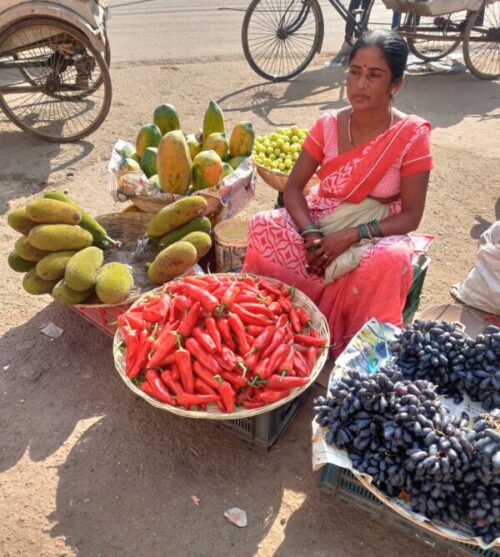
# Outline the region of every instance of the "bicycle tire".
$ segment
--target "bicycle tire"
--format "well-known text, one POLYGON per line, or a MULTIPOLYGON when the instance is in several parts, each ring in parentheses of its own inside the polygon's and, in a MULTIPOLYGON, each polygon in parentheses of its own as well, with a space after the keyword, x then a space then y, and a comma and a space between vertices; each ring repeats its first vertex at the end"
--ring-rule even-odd
MULTIPOLYGON (((419 41, 407 36, 406 40, 409 51, 419 59, 425 61, 436 61, 443 58, 455 50, 462 40, 462 35, 455 41, 450 43, 450 41, 441 41, 437 38, 430 41, 419 41), (433 55, 428 53, 433 51, 433 55)), ((410 13, 404 25, 413 28, 414 32, 418 31, 417 16, 410 13)), ((456 12, 439 16, 445 20, 441 26, 445 28, 452 22, 452 18, 456 18, 456 12)), ((443 35, 442 29, 436 28, 439 33, 438 37, 443 35)))
POLYGON ((494 80, 500 78, 500 4, 496 3, 490 3, 486 0, 479 11, 473 12, 470 16, 465 30, 464 37, 463 48, 464 60, 469 71, 476 77, 483 80, 494 80), (471 40, 471 35, 476 32, 487 38, 488 33, 496 39, 483 42, 476 40, 471 40), (489 71, 484 71, 487 69, 484 65, 480 65, 480 58, 490 62, 489 71), (488 44, 488 52, 483 45, 476 49, 472 49, 471 42, 477 44, 488 44), (475 25, 479 18, 482 18, 481 25, 475 25))
MULTIPOLYGON (((278 82, 289 80, 300 74, 310 64, 321 45, 324 29, 324 22, 320 6, 316 0, 307 0, 314 22, 314 37, 310 42, 310 46, 306 47, 305 57, 299 59, 297 49, 292 56, 298 61, 298 66, 291 68, 282 64, 282 71, 272 72, 267 68, 269 64, 260 63, 256 60, 249 42, 249 32, 253 15, 258 22, 256 14, 259 5, 265 4, 268 0, 253 0, 246 11, 242 26, 242 46, 245 57, 252 70, 260 76, 269 81, 278 82)), ((263 49, 270 45, 272 49, 266 60, 271 60, 275 51, 278 56, 283 44, 276 43, 277 40, 284 43, 290 35, 282 38, 278 35, 287 32, 280 28, 280 24, 287 15, 290 6, 294 4, 296 0, 290 0, 286 8, 280 11, 273 2, 271 11, 275 14, 272 19, 268 18, 267 22, 270 39, 269 45, 264 44, 264 39, 259 39, 257 49, 263 49), (271 28, 273 24, 277 24, 277 29, 271 28), (277 16, 275 12, 280 12, 277 16)), ((301 23, 297 30, 302 28, 305 23, 301 23)), ((281 68, 281 60, 277 68, 281 68)), ((271 68, 275 67, 272 61, 271 68)))
MULTIPOLYGON (((79 29, 63 21, 52 18, 42 18, 23 19, 10 26, 5 32, 0 35, 0 52, 7 52, 1 47, 16 33, 22 32, 27 33, 30 27, 52 27, 60 33, 68 36, 68 41, 76 41, 85 48, 85 52, 89 52, 100 72, 94 84, 77 95, 71 94, 63 98, 62 93, 44 91, 30 93, 31 97, 38 93, 42 96, 40 104, 47 103, 44 99, 44 95, 52 104, 48 111, 47 126, 60 124, 62 130, 66 124, 69 129, 73 128, 73 132, 64 135, 45 131, 36 125, 40 122, 37 117, 42 113, 40 108, 39 114, 27 113, 34 117, 29 120, 24 116, 28 109, 24 109, 19 115, 16 111, 18 106, 13 107, 6 97, 13 94, 8 92, 6 88, 0 92, 0 107, 8 118, 18 127, 34 136, 49 142, 62 143, 78 141, 89 135, 99 128, 105 119, 111 106, 112 92, 111 79, 106 61, 102 55, 79 29), (81 129, 77 128, 78 122, 77 118, 86 112, 77 106, 77 102, 87 102, 92 101, 89 97, 102 87, 103 93, 95 116, 86 116, 79 119, 83 122, 81 129), (62 103, 59 119, 50 120, 50 116, 56 113, 58 107, 55 103, 62 103), (76 107, 80 111, 71 113, 70 108, 76 107)), ((42 78, 33 77, 18 68, 19 73, 33 86, 33 80, 41 79, 38 87, 42 86, 42 78)), ((27 105, 37 107, 34 99, 27 105)), ((46 118, 47 110, 44 106, 42 117, 46 118)))

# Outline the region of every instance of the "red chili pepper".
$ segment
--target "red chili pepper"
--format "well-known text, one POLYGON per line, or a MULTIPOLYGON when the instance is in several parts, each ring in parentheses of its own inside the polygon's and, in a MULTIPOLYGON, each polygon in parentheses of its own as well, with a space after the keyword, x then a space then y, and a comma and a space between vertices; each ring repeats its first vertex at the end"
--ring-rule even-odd
MULTIPOLYGON (((136 371, 134 365, 137 358, 137 353, 140 345, 139 334, 137 330, 131 330, 126 339, 126 351, 125 356, 126 360, 125 369, 128 378, 132 377, 131 373, 136 371)), ((138 376, 138 371, 137 371, 134 376, 138 376)))
POLYGON ((265 406, 265 402, 261 401, 246 401, 248 402, 244 402, 243 406, 247 409, 256 409, 265 406))
POLYGON ((253 371, 255 376, 257 375, 261 377, 265 377, 266 373, 269 363, 270 358, 265 358, 261 360, 260 360, 253 371))
POLYGON ((247 380, 240 375, 228 371, 224 371, 219 374, 221 378, 227 381, 233 385, 238 390, 247 387, 247 380))
POLYGON ((215 359, 199 344, 197 340, 193 338, 189 338, 186 342, 186 348, 199 363, 210 370, 218 374, 222 369, 215 359))
POLYGON ((193 299, 200 302, 203 306, 208 312, 212 313, 219 304, 219 300, 212 294, 207 290, 201 287, 195 286, 191 284, 185 284, 185 293, 193 299))
POLYGON ((159 400, 168 404, 175 405, 175 402, 171 395, 168 391, 160 377, 159 372, 153 369, 147 369, 145 375, 146 379, 152 388, 154 392, 154 396, 159 400))
POLYGON ((269 363, 265 371, 265 377, 269 377, 278 367, 285 358, 289 355, 290 351, 290 345, 282 344, 273 352, 269 360, 269 363))
POLYGON ((286 372, 287 375, 295 375, 294 368, 294 350, 292 346, 288 346, 288 351, 281 361, 279 369, 280 373, 286 372))
POLYGON ((234 314, 230 314, 228 318, 228 323, 231 329, 234 333, 237 339, 241 355, 250 352, 250 346, 247 341, 246 336, 245 329, 242 321, 238 315, 234 314))
POLYGON ((194 393, 194 381, 190 354, 187 350, 180 348, 175 353, 175 362, 179 372, 181 383, 185 392, 190 393, 194 393))
POLYGON ((187 275, 183 277, 184 284, 192 285, 199 288, 207 290, 211 292, 217 288, 219 284, 218 281, 209 280, 207 276, 187 275))
POLYGON ((144 381, 141 385, 141 387, 140 387, 143 392, 154 398, 156 398, 154 389, 151 386, 147 381, 144 381))
POLYGON ((279 297, 281 297, 281 293, 277 286, 275 286, 266 280, 262 279, 260 280, 259 281, 259 287, 261 287, 265 289, 271 293, 279 297))
POLYGON ((234 303, 232 307, 233 315, 236 314, 241 320, 241 321, 247 325, 253 325, 264 326, 271 325, 274 323, 269 318, 262 315, 259 315, 251 312, 242 307, 238 304, 234 303))
POLYGON ((203 330, 200 326, 196 326, 193 330, 192 335, 200 344, 204 348, 210 353, 213 354, 218 350, 213 340, 209 334, 203 330))
POLYGON ((274 336, 275 332, 275 328, 271 326, 267 326, 263 331, 255 340, 252 346, 252 351, 257 352, 263 353, 267 349, 271 342, 274 336))
POLYGON ((306 359, 300 352, 295 352, 294 359, 294 369, 300 377, 305 377, 309 376, 309 371, 306 359))
POLYGON ((168 338, 167 331, 177 331, 180 321, 178 320, 172 323, 169 323, 158 329, 156 329, 156 339, 152 343, 152 348, 158 349, 163 343, 166 338, 168 338))
POLYGON ((252 286, 255 286, 256 282, 254 278, 248 275, 245 275, 240 279, 242 283, 252 286))
POLYGON ((314 337, 311 332, 311 336, 309 336, 298 334, 294 334, 294 342, 295 342, 309 346, 316 346, 314 347, 323 346, 326 344, 327 340, 326 338, 319 338, 314 337))
POLYGON ((222 338, 227 346, 233 351, 236 349, 236 345, 232 336, 228 321, 227 319, 222 319, 217 322, 220 333, 222 338))
POLYGON ((160 377, 167 387, 173 393, 177 396, 183 392, 184 392, 182 385, 178 381, 174 379, 171 371, 167 370, 161 372, 160 377))
POLYGON ((145 320, 140 316, 132 313, 126 312, 117 317, 117 321, 119 325, 123 328, 126 324, 132 329, 141 330, 145 328, 146 324, 145 320))
POLYGON ((257 303, 260 301, 257 293, 248 290, 243 292, 239 293, 235 301, 238 303, 257 303))
POLYGON ((259 360, 260 355, 256 350, 255 352, 251 352, 244 358, 244 362, 246 366, 250 369, 253 369, 256 365, 259 360))
POLYGON ((199 312, 201 307, 201 303, 197 300, 191 307, 188 312, 182 320, 181 324, 179 328, 179 332, 182 336, 186 338, 190 336, 198 320, 199 316, 199 312))
POLYGON ((180 376, 178 368, 175 364, 175 353, 170 356, 166 358, 169 359, 172 355, 174 358, 171 364, 171 369, 172 377, 175 381, 179 382, 180 380, 180 376))
POLYGON ((166 331, 164 335, 162 331, 162 333, 155 343, 157 347, 151 358, 148 363, 148 368, 158 367, 162 365, 166 357, 175 349, 177 344, 178 334, 174 331, 166 331))
POLYGON ((276 327, 280 327, 283 328, 287 327, 289 320, 288 322, 288 318, 287 314, 283 313, 284 314, 280 315, 276 323, 276 327))
POLYGON ((255 338, 256 337, 258 336, 264 331, 265 327, 261 326, 254 325, 250 325, 246 328, 247 334, 248 334, 255 338))
POLYGON ((309 313, 303 308, 304 307, 299 306, 295 308, 295 309, 298 315, 300 321, 301 327, 311 326, 313 324, 313 320, 309 313))
POLYGON ((284 312, 289 313, 293 307, 290 301, 286 298, 284 298, 280 296, 278 299, 278 302, 279 304, 282 308, 284 312))
POLYGON ((293 288, 289 288, 283 285, 282 285, 280 289, 281 295, 286 298, 289 297, 290 297, 292 289, 293 288))
POLYGON ((151 348, 151 343, 149 339, 149 334, 147 330, 143 330, 140 335, 139 340, 138 349, 137 347, 136 357, 128 375, 131 378, 136 377, 139 373, 148 363, 148 355, 151 348))
POLYGON ((218 383, 214 378, 214 374, 205 368, 196 360, 193 364, 193 370, 196 375, 208 385, 213 388, 217 390, 218 383))
POLYGON ((170 296, 165 294, 158 297, 154 300, 150 302, 145 306, 143 314, 143 318, 147 321, 153 323, 163 323, 167 320, 169 315, 170 301, 170 296))
POLYGON ((240 293, 241 291, 236 282, 232 282, 227 289, 221 299, 221 304, 228 308, 231 308, 234 302, 240 293))
POLYGON ((282 308, 278 302, 272 302, 268 307, 269 311, 270 309, 274 315, 279 315, 283 313, 283 312, 282 308))
POLYGON ((313 347, 309 347, 307 350, 306 356, 307 366, 309 374, 311 373, 316 363, 316 349, 313 347))
POLYGON ((266 403, 272 403, 276 402, 285 398, 290 394, 289 390, 268 390, 259 393, 259 400, 266 403))
POLYGON ((236 399, 236 395, 231 384, 226 380, 219 383, 218 390, 219 394, 220 394, 226 410, 228 412, 233 414, 234 410, 236 399))
MULTIPOLYGON (((195 388, 195 392, 204 395, 217 395, 217 392, 208 385, 202 380, 199 378, 195 378, 194 384, 195 388)), ((221 400, 217 400, 216 404, 218 408, 221 412, 225 412, 226 408, 221 400)))
POLYGON ((238 305, 248 311, 264 315, 269 318, 273 318, 274 314, 269 308, 262 304, 258 303, 242 303, 238 305))
POLYGON ((271 390, 288 390, 294 388, 301 387, 307 384, 311 380, 307 377, 286 377, 288 376, 281 377, 277 375, 272 375, 268 380, 267 387, 271 390))
POLYGON ((301 329, 301 326, 299 317, 297 312, 295 308, 292 308, 289 313, 289 317, 292 328, 295 333, 299 333, 301 329))
POLYGON ((177 403, 185 407, 198 406, 203 404, 214 403, 220 400, 222 398, 218 395, 214 395, 210 394, 205 395, 199 394, 195 394, 183 393, 177 396, 177 403))
POLYGON ((229 348, 223 344, 221 354, 223 360, 233 369, 237 366, 237 360, 236 356, 233 351, 229 348))
POLYGON ((177 295, 174 299, 174 304, 177 309, 183 312, 188 309, 193 305, 193 301, 187 297, 183 295, 177 295))
POLYGON ((286 334, 286 331, 282 328, 278 328, 277 324, 277 328, 272 339, 272 340, 267 348, 263 353, 263 357, 267 357, 273 353, 283 341, 286 334))

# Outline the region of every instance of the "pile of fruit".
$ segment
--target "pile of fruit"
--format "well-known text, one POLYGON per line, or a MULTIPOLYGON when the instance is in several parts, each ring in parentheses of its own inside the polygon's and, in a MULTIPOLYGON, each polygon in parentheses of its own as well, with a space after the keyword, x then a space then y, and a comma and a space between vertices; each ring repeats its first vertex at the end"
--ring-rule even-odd
POLYGON ((401 497, 409 502, 414 511, 446 523, 468 524, 476 535, 489 544, 500 536, 500 412, 496 410, 471 422, 468 414, 454 415, 442 403, 435 391, 435 385, 424 379, 407 380, 397 368, 382 368, 378 373, 370 375, 351 370, 336 381, 331 388, 329 396, 318 398, 315 402, 316 421, 322 426, 327 427, 326 442, 347 451, 355 469, 372 477, 372 483, 390 497, 401 497))
POLYGON ((302 129, 296 126, 290 128, 278 129, 267 135, 256 137, 253 151, 253 157, 255 162, 271 170, 279 171, 285 173, 289 173, 297 160, 301 151, 304 140, 308 133, 308 129, 302 129))
POLYGON ((166 206, 149 221, 147 229, 147 236, 157 244, 160 250, 153 262, 148 265, 148 277, 154 284, 162 284, 189 271, 197 262, 201 258, 206 255, 212 246, 210 220, 203 215, 207 207, 206 199, 198 195, 183 197, 166 206))
POLYGON ((181 131, 178 111, 173 105, 163 104, 157 107, 153 115, 153 123, 142 127, 137 136, 135 150, 128 146, 122 150, 122 157, 118 170, 123 173, 142 169, 148 178, 162 191, 182 195, 188 195, 199 190, 216 188, 217 184, 236 169, 252 152, 255 136, 253 124, 248 121, 242 121, 233 128, 230 136, 226 133, 223 112, 215 101, 210 101, 204 116, 203 129, 197 134, 186 135, 181 131))
POLYGON ((457 328, 456 324, 448 322, 416 320, 413 324, 405 329, 391 345, 391 350, 396 356, 395 362, 407 379, 426 379, 437 385, 437 392, 447 396, 454 396, 457 402, 461 401, 465 392, 473 401, 479 401, 485 410, 500 409, 500 328, 489 326, 484 334, 478 335, 476 339, 471 339, 457 328))
POLYGON ((96 296, 101 303, 112 304, 120 303, 128 297, 134 285, 133 278, 127 266, 120 263, 111 262, 103 265, 104 256, 103 249, 115 243, 93 217, 63 193, 55 191, 45 193, 43 198, 35 199, 26 206, 14 209, 8 215, 8 222, 11 227, 22 235, 16 242, 14 249, 8 256, 8 264, 14 271, 25 273, 23 279, 23 288, 32 295, 49 294, 58 302, 65 304, 78 304, 96 296))
POLYGON ((118 321, 124 342, 125 360, 125 372, 145 393, 164 403, 189 409, 206 410, 208 404, 215 404, 222 413, 233 413, 236 407, 256 409, 286 398, 296 389, 308 384, 318 356, 326 349, 327 339, 319 337, 313 326, 312 318, 304 309, 293 302, 294 290, 286 286, 250 276, 232 278, 216 275, 186 276, 165 286, 160 292, 148 296, 146 300, 119 317, 118 321))

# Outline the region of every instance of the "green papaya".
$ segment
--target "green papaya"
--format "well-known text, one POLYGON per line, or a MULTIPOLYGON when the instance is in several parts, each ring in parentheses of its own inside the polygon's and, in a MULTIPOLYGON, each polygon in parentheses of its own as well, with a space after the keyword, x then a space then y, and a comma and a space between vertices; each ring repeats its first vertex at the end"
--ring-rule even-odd
POLYGON ((148 224, 147 231, 147 235, 154 238, 159 238, 187 223, 202 214, 207 209, 207 202, 202 196, 196 195, 181 198, 166 206, 151 218, 148 224))
POLYGON ((65 202, 46 198, 42 198, 31 201, 26 207, 26 214, 31 220, 40 224, 68 224, 75 225, 80 223, 82 217, 81 213, 76 207, 72 206, 65 202))
POLYGON ((59 280, 64 277, 66 267, 69 261, 77 252, 73 250, 63 251, 49 253, 36 264, 36 274, 41 278, 45 280, 59 280))
POLYGON ((148 147, 157 147, 161 140, 162 134, 158 126, 154 124, 150 124, 142 127, 139 132, 136 139, 136 154, 141 158, 148 147))
POLYGON ((76 291, 71 289, 67 284, 63 278, 55 285, 51 293, 54 300, 59 303, 66 305, 70 305, 81 304, 91 296, 94 292, 93 288, 83 291, 76 291))
POLYGON ((103 254, 102 250, 94 246, 90 246, 78 252, 71 258, 66 267, 64 277, 67 286, 73 290, 79 292, 91 289, 96 284, 96 279, 103 262, 103 254))
POLYGON ((204 116, 203 128, 203 132, 202 136, 204 141, 213 133, 221 133, 225 132, 224 121, 224 117, 223 112, 219 106, 215 101, 211 100, 207 109, 204 116))
POLYGON ((23 277, 22 285, 25 291, 31 294, 36 295, 46 294, 51 293, 57 281, 47 281, 39 277, 36 273, 35 268, 31 268, 23 277))
POLYGON ((234 170, 236 170, 240 165, 247 157, 243 156, 239 157, 235 157, 229 160, 228 163, 233 169, 234 170))
POLYGON ((223 165, 222 174, 221 172, 220 181, 221 181, 229 175, 233 173, 235 171, 234 170, 228 163, 224 162, 223 165))
POLYGON ((11 251, 9 255, 7 261, 10 268, 16 272, 20 272, 25 273, 35 266, 37 264, 35 261, 31 261, 24 259, 18 255, 15 251, 11 251))
POLYGON ((201 144, 198 140, 195 134, 189 134, 186 138, 191 158, 192 159, 202 150, 202 146, 201 144))
POLYGON ((31 230, 28 236, 29 244, 37 249, 51 252, 71 250, 79 250, 89 246, 93 243, 93 237, 91 233, 77 225, 57 224, 47 224, 37 226, 31 230))
POLYGON ((161 188, 164 192, 167 192, 181 195, 185 194, 191 182, 192 163, 188 145, 183 133, 179 130, 169 132, 165 135, 158 146, 157 163, 157 172, 159 177, 161 188))
POLYGON ((208 188, 214 188, 220 180, 223 169, 223 163, 219 155, 213 150, 203 151, 196 156, 193 162, 193 189, 196 191, 208 188))
POLYGON ((176 107, 170 104, 160 104, 155 110, 153 116, 153 120, 155 125, 160 129, 162 136, 171 131, 178 130, 180 129, 180 123, 178 113, 176 107))
POLYGON ((145 151, 141 159, 141 167, 146 176, 149 178, 157 172, 156 168, 157 158, 157 153, 158 149, 155 147, 148 147, 145 151))
POLYGON ((170 280, 188 271, 197 261, 197 250, 191 242, 180 241, 171 245, 160 252, 148 269, 148 276, 151 281, 156 284, 161 284, 170 280))
POLYGON ((44 250, 38 249, 32 245, 29 241, 28 237, 22 236, 15 242, 14 250, 17 254, 17 255, 26 260, 36 262, 40 260, 48 254, 48 250, 44 250))
POLYGON ((27 235, 31 229, 38 225, 38 223, 32 221, 28 216, 26 211, 26 207, 22 206, 24 207, 19 207, 10 211, 7 216, 7 221, 10 227, 14 230, 24 235, 27 235))
POLYGON ((249 121, 242 121, 235 126, 232 132, 229 143, 229 153, 231 158, 238 157, 247 157, 252 154, 255 137, 255 130, 253 124, 249 121))
POLYGON ((95 291, 99 299, 102 303, 114 305, 123 302, 129 295, 134 285, 134 280, 130 271, 126 265, 118 262, 111 262, 102 266, 96 278, 95 291))
POLYGON ((208 235, 211 231, 211 222, 206 216, 201 216, 196 218, 164 235, 159 242, 159 248, 164 249, 170 245, 180 240, 185 236, 192 232, 198 231, 207 233, 208 235))
POLYGON ((219 156, 222 160, 226 160, 228 158, 229 150, 229 146, 227 141, 226 134, 218 132, 212 134, 204 141, 202 151, 214 150, 219 156))
POLYGON ((183 237, 181 241, 191 243, 195 248, 197 252, 197 258, 199 259, 208 253, 212 246, 212 241, 210 235, 204 232, 199 231, 195 231, 190 233, 183 237))

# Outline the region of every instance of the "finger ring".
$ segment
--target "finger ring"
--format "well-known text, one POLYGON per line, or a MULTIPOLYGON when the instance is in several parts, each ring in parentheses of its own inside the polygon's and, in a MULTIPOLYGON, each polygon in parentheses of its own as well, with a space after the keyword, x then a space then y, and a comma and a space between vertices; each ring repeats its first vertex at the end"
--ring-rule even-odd
POLYGON ((323 253, 322 259, 324 260, 328 259, 328 255, 324 254, 323 253))

